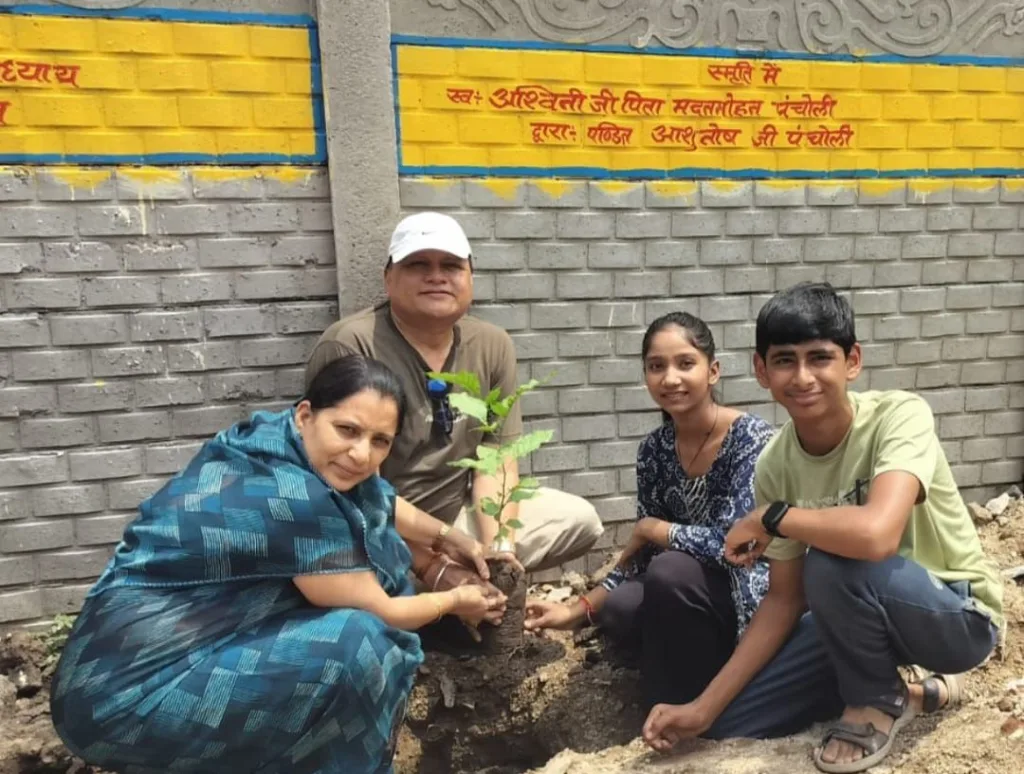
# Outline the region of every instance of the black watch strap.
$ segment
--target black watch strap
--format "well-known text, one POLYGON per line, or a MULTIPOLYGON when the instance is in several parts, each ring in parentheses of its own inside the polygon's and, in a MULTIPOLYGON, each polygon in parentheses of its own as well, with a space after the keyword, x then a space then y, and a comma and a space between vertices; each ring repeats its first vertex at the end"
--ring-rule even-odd
POLYGON ((790 507, 789 503, 778 501, 771 504, 762 516, 762 525, 767 533, 774 537, 783 537, 779 530, 779 526, 790 507))

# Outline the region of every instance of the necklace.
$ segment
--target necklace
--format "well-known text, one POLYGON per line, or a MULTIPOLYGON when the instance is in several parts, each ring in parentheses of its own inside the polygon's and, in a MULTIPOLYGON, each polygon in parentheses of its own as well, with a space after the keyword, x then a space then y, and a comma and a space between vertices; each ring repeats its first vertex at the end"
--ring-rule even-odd
MULTIPOLYGON (((720 405, 716 403, 716 410, 713 422, 703 439, 696 452, 684 468, 684 471, 689 471, 693 464, 699 456, 711 435, 717 425, 719 415, 720 405)), ((677 453, 680 453, 679 440, 677 436, 676 444, 677 453)))

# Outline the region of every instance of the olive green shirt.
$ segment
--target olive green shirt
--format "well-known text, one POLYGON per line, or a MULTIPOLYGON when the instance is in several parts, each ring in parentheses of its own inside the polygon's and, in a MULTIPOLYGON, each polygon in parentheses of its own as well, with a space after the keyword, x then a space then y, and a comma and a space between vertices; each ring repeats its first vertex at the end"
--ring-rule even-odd
MULTIPOLYGON (((472 471, 449 466, 450 462, 473 455, 478 444, 496 441, 482 435, 477 420, 456 412, 451 437, 446 439, 440 428, 434 431, 434 405, 426 390, 428 366, 418 352, 401 334, 392 319, 389 305, 385 303, 342 319, 330 326, 318 340, 306 369, 305 381, 307 388, 315 375, 330 362, 346 354, 357 353, 383 362, 397 375, 407 395, 408 407, 403 428, 381 470, 381 475, 393 485, 402 497, 442 521, 452 524, 471 495, 472 471)), ((443 371, 470 371, 478 376, 485 394, 498 386, 504 396, 517 389, 517 365, 513 342, 505 330, 471 316, 463 316, 454 328, 454 341, 443 371)), ((523 431, 518 401, 503 425, 502 440, 514 439, 523 431)))
MULTIPOLYGON (((798 508, 816 509, 864 503, 872 480, 886 471, 901 470, 916 476, 926 497, 914 507, 901 539, 898 554, 917 563, 943 582, 968 581, 977 605, 987 611, 998 626, 1003 627, 1003 591, 997 567, 984 555, 980 540, 956 485, 947 460, 936 435, 932 413, 925 399, 905 391, 849 392, 855 418, 843 441, 826 455, 812 456, 802 448, 792 422, 788 422, 763 451, 755 467, 755 496, 759 505, 782 500, 798 508)), ((803 557, 807 546, 794 540, 773 539, 764 554, 768 559, 787 560, 803 557)))

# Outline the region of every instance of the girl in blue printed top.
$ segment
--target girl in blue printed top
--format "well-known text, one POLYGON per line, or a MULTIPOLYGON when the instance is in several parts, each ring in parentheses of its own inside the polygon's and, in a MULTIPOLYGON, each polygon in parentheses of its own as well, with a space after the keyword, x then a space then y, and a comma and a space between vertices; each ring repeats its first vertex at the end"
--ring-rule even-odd
POLYGON ((712 334, 703 320, 686 313, 670 313, 651 323, 642 343, 643 370, 649 394, 662 410, 664 422, 640 443, 637 460, 637 523, 615 569, 604 582, 571 605, 534 601, 527 603, 527 630, 568 629, 590 622, 599 624, 614 640, 639 652, 645 697, 650 705, 667 701, 687 702, 696 697, 724 664, 768 588, 765 563, 739 568, 723 559, 724 539, 731 526, 754 507, 753 478, 755 460, 773 433, 765 420, 718 404, 712 392, 721 375, 712 334))

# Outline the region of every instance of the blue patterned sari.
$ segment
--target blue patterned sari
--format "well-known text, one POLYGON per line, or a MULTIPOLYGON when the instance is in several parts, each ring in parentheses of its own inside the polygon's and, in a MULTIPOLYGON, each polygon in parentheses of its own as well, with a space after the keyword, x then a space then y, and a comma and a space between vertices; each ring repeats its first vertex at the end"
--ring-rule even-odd
POLYGON ((306 774, 389 772, 396 734, 422 653, 417 635, 398 630, 363 610, 317 608, 308 603, 291 582, 296 575, 372 571, 390 596, 410 594, 410 552, 394 528, 394 489, 376 475, 346 493, 337 492, 312 470, 290 410, 278 413, 259 412, 206 443, 185 469, 142 505, 105 571, 88 596, 63 653, 53 682, 51 703, 55 727, 70 749, 89 763, 128 774, 244 772, 306 774))

